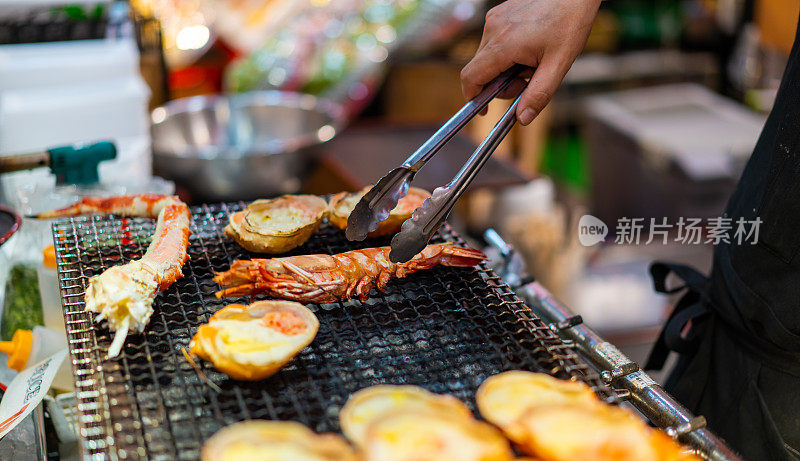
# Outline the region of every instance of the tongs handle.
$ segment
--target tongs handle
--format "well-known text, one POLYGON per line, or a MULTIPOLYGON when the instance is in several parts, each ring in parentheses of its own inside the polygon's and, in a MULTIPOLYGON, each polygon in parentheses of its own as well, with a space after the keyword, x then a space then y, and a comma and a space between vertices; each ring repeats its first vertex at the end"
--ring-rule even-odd
POLYGON ((460 130, 484 108, 502 91, 509 86, 525 67, 516 64, 486 85, 479 95, 468 102, 423 144, 400 166, 392 170, 379 180, 377 184, 364 194, 350 214, 345 234, 349 240, 362 240, 375 230, 380 222, 386 219, 402 197, 406 195, 409 185, 417 171, 429 160, 460 130))
POLYGON ((461 195, 509 132, 516 121, 516 110, 522 95, 520 94, 516 98, 480 145, 447 186, 455 191, 456 198, 461 195))
POLYGON ((402 166, 416 172, 445 145, 448 141, 487 106, 501 92, 510 85, 526 66, 515 64, 486 85, 477 96, 469 101, 444 124, 405 161, 402 166))
POLYGON ((399 233, 391 240, 390 261, 395 262, 405 262, 424 249, 431 237, 445 221, 457 201, 511 129, 516 121, 516 109, 522 96, 520 93, 491 131, 450 183, 433 191, 432 195, 428 198, 412 213, 412 217, 404 222, 399 233))

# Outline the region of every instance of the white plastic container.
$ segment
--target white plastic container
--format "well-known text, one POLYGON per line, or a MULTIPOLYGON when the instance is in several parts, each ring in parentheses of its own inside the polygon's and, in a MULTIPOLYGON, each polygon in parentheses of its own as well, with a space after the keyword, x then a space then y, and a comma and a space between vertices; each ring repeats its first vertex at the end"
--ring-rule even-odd
POLYGON ((40 295, 42 304, 44 325, 46 328, 66 334, 62 308, 61 304, 58 277, 56 269, 45 264, 40 264, 37 268, 40 295))
POLYGON ((4 91, 51 86, 56 79, 64 85, 69 85, 96 80, 111 80, 123 75, 131 75, 138 70, 138 51, 133 40, 109 40, 103 39, 7 45, 0 46, 0 87, 4 91))
MULTIPOLYGON (((0 349, 8 355, 8 367, 17 371, 22 371, 36 364, 58 352, 67 348, 67 341, 64 333, 48 329, 37 325, 33 330, 17 330, 12 340, 0 342, 0 349)), ((52 387, 58 391, 69 392, 73 390, 72 369, 68 360, 64 360, 55 376, 52 387)))
MULTIPOLYGON (((26 364, 27 368, 47 358, 56 352, 67 348, 67 341, 64 333, 48 329, 37 325, 33 330, 33 341, 29 358, 26 364)), ((58 390, 65 391, 73 391, 71 366, 66 359, 60 367, 53 382, 53 387, 58 390)))

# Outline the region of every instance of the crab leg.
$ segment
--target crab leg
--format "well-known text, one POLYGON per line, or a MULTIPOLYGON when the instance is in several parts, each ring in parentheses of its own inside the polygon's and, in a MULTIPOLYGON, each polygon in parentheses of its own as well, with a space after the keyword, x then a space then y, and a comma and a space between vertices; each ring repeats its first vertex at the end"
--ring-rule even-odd
POLYGON ((182 276, 182 267, 188 258, 186 250, 189 244, 191 215, 187 206, 176 197, 163 195, 130 195, 107 198, 86 198, 69 207, 40 214, 36 217, 41 219, 97 213, 135 217, 158 218, 152 241, 143 257, 123 265, 111 267, 99 275, 90 278, 85 295, 86 310, 97 313, 96 320, 105 319, 115 335, 108 351, 108 357, 118 356, 128 332, 143 332, 153 311, 152 305, 157 293, 165 289, 182 276))

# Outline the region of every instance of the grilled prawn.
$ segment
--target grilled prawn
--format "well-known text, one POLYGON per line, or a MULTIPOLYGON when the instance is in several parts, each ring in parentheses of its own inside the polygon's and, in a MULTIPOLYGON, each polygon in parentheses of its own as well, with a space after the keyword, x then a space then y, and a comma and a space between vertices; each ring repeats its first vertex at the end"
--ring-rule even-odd
POLYGON ((346 252, 334 255, 306 255, 267 259, 241 260, 235 261, 229 270, 217 274, 214 280, 225 288, 216 293, 217 297, 253 295, 263 293, 280 298, 303 302, 325 303, 348 299, 357 296, 364 301, 373 286, 383 290, 391 277, 400 278, 417 271, 431 268, 438 265, 458 267, 470 267, 486 259, 485 255, 477 250, 453 246, 449 244, 436 244, 428 246, 406 263, 392 263, 389 259, 390 247, 371 248, 346 252))
POLYGON ((152 305, 157 292, 165 289, 182 276, 182 267, 188 258, 186 250, 189 244, 191 214, 187 206, 176 197, 163 195, 130 195, 107 198, 86 198, 69 207, 39 214, 37 218, 45 219, 66 216, 73 216, 95 213, 137 217, 157 218, 156 230, 151 243, 143 257, 123 265, 112 267, 90 279, 85 295, 85 309, 99 314, 95 321, 106 319, 111 329, 117 331, 107 353, 111 358, 119 354, 128 332, 142 332, 153 312, 152 305))

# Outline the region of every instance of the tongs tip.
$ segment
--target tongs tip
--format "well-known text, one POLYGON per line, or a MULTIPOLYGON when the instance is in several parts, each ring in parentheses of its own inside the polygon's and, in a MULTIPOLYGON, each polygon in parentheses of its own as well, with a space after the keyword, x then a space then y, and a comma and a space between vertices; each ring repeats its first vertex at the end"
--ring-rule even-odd
POLYGON ((368 233, 373 230, 371 225, 372 217, 372 213, 369 209, 369 202, 362 198, 356 205, 348 218, 347 225, 345 231, 346 238, 350 241, 362 241, 366 239, 368 233))
POLYGON ((394 263, 404 263, 409 261, 416 255, 425 249, 429 239, 419 231, 405 229, 393 237, 391 244, 391 248, 389 256, 390 261, 394 263))
POLYGON ((345 235, 350 241, 362 241, 373 231, 378 227, 379 223, 387 218, 391 212, 397 205, 400 199, 407 194, 409 187, 409 182, 415 173, 407 167, 398 167, 385 176, 363 196, 349 215, 345 235))
POLYGON ((430 197, 426 198, 421 205, 412 212, 412 216, 403 223, 400 231, 393 238, 391 242, 390 261, 394 263, 405 263, 423 250, 427 245, 433 234, 441 225, 449 212, 449 208, 442 213, 450 194, 448 188, 440 187, 433 191, 430 197))

